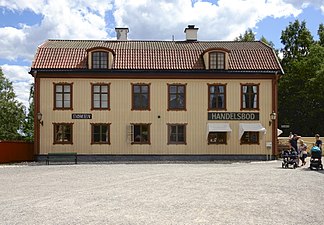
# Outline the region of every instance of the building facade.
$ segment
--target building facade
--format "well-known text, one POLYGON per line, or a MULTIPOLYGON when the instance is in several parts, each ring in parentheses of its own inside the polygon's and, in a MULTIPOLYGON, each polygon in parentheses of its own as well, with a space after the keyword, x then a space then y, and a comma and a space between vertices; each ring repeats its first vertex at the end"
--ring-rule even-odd
POLYGON ((116 29, 118 40, 106 41, 74 40, 50 40, 39 46, 30 72, 35 80, 35 153, 40 159, 49 152, 77 152, 81 160, 176 160, 253 159, 268 159, 274 157, 277 140, 277 80, 283 72, 274 52, 270 47, 260 42, 231 42, 197 41, 197 28, 190 26, 185 30, 186 41, 135 41, 127 40, 128 29, 116 29))

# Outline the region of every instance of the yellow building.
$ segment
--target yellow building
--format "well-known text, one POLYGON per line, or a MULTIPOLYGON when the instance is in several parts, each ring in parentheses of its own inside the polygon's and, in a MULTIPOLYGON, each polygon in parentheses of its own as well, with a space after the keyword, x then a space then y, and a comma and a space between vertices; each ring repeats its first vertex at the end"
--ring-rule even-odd
POLYGON ((48 40, 38 48, 30 72, 35 79, 35 145, 37 158, 42 160, 47 153, 60 152, 77 152, 79 160, 202 160, 229 159, 255 159, 262 160, 272 158, 275 152, 277 136, 277 81, 283 71, 271 47, 259 42, 211 41, 197 41, 197 28, 190 26, 185 29, 186 41, 143 41, 127 40, 128 29, 117 28, 117 40, 106 41, 84 40, 48 40))

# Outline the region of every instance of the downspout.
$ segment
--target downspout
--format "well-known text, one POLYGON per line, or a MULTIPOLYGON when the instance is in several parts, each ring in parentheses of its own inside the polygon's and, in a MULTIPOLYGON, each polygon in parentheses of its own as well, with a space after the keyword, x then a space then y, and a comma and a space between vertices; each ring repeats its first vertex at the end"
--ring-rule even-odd
POLYGON ((276 113, 276 118, 272 123, 272 155, 273 157, 277 157, 278 154, 277 149, 278 144, 277 141, 277 135, 278 123, 277 125, 278 117, 278 73, 277 71, 274 75, 274 77, 272 80, 272 111, 276 113))
POLYGON ((39 112, 39 104, 40 106, 39 99, 39 79, 37 76, 37 71, 35 70, 29 72, 34 78, 34 118, 34 157, 37 161, 37 156, 39 155, 40 141, 40 124, 37 117, 37 113, 39 112))

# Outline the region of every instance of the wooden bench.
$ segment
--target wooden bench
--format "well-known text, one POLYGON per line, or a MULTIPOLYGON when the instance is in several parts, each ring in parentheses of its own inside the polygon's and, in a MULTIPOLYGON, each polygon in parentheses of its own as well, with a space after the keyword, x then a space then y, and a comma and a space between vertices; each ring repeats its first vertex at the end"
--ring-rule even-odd
POLYGON ((77 163, 77 153, 73 152, 67 152, 63 153, 48 153, 47 156, 46 160, 46 164, 49 165, 49 162, 52 161, 64 162, 65 161, 74 161, 76 165, 77 163))

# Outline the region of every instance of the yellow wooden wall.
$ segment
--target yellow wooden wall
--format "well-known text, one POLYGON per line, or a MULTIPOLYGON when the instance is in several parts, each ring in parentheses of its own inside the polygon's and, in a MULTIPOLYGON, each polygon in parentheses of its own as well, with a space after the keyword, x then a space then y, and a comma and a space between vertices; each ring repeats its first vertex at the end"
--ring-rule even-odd
POLYGON ((148 80, 139 80, 115 79, 111 80, 99 79, 57 79, 41 78, 40 83, 40 111, 43 115, 44 126, 40 126, 40 154, 45 154, 49 152, 77 152, 81 154, 271 154, 271 149, 266 147, 266 142, 271 142, 271 128, 269 124, 269 115, 272 111, 272 93, 271 80, 163 80, 154 79, 148 80), (266 135, 260 135, 260 145, 240 145, 239 134, 239 121, 228 121, 232 130, 229 137, 227 145, 208 145, 207 138, 207 123, 212 121, 207 121, 208 95, 208 83, 227 83, 227 112, 240 112, 240 83, 260 83, 260 121, 244 121, 248 122, 260 122, 267 130, 266 135), (131 83, 150 83, 150 93, 151 111, 131 111, 131 83), (73 83, 73 110, 53 110, 54 105, 53 84, 60 82, 73 83), (187 111, 167 111, 167 83, 179 83, 186 84, 186 103, 187 111), (110 83, 110 111, 91 111, 91 83, 110 83), (129 123, 151 123, 150 131, 151 145, 131 145, 127 137, 129 123), (53 145, 53 123, 62 123, 64 122, 73 122, 73 145, 63 145, 59 144, 53 145), (187 123, 187 145, 167 145, 167 123, 187 123), (111 123, 110 131, 111 145, 91 145, 91 123, 111 123), (92 113, 92 120, 71 119, 71 113, 92 113))

